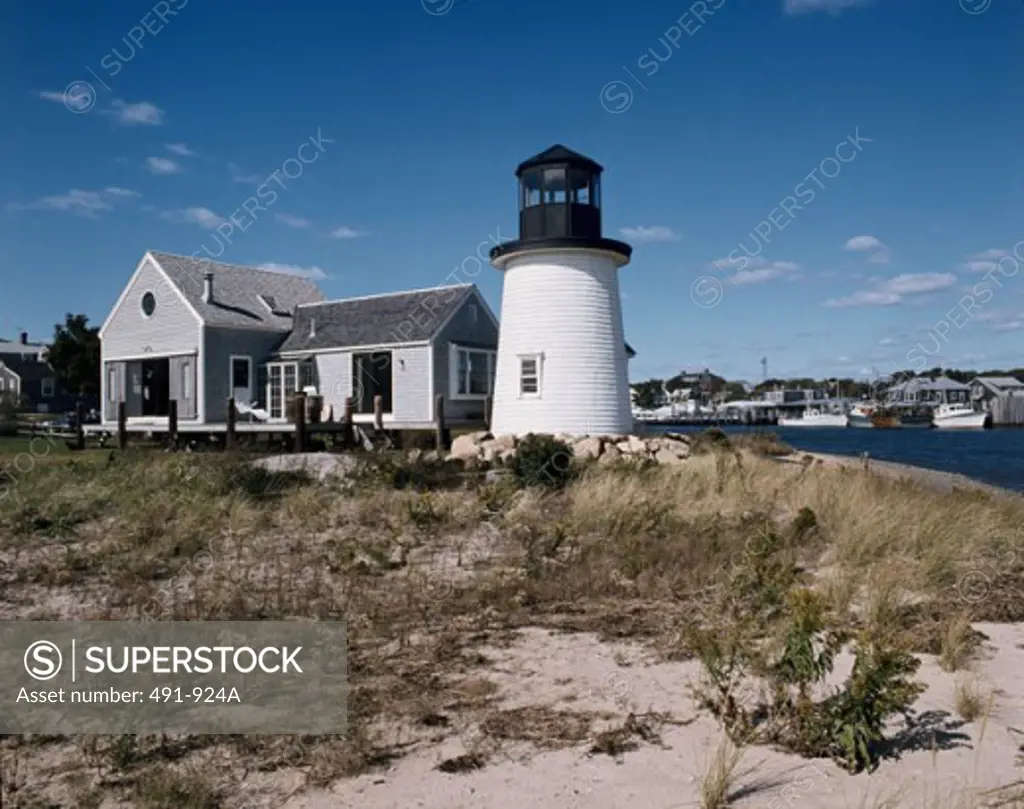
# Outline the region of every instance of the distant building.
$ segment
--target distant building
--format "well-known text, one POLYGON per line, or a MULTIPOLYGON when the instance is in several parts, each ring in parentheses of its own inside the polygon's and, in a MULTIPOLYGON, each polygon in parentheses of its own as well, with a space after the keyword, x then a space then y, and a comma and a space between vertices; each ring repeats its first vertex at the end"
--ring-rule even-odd
POLYGON ((1000 397, 1017 396, 1024 396, 1024 383, 1014 377, 975 377, 969 384, 971 401, 980 404, 981 408, 988 411, 992 410, 992 401, 1000 397))
POLYGON ((65 412, 74 408, 76 399, 74 395, 62 388, 54 372, 46 362, 47 344, 39 342, 29 342, 27 333, 22 332, 18 341, 0 339, 0 396, 15 399, 22 410, 43 413, 65 412))
POLYGON ((886 403, 916 403, 920 404, 969 403, 971 395, 971 387, 944 376, 933 379, 915 377, 890 387, 885 392, 886 403))

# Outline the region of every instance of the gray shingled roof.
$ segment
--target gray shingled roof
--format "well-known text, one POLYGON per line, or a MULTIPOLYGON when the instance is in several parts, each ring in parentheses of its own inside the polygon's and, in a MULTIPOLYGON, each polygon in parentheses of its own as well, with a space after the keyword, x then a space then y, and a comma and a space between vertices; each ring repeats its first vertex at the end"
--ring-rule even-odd
POLYGON ((293 275, 237 265, 230 265, 165 253, 151 252, 152 256, 207 324, 217 326, 288 331, 293 325, 291 317, 272 312, 259 300, 258 295, 270 296, 280 311, 291 312, 301 304, 317 302, 324 299, 322 292, 309 280, 293 275), (203 301, 204 276, 206 272, 213 272, 213 302, 208 304, 203 301))
POLYGON ((1011 388, 1015 389, 1024 387, 1024 383, 1014 377, 978 377, 974 380, 990 386, 994 386, 1000 388, 1011 388))
POLYGON ((296 311, 294 329, 280 348, 278 352, 381 345, 429 340, 474 291, 472 283, 430 289, 332 301, 299 307, 296 311))

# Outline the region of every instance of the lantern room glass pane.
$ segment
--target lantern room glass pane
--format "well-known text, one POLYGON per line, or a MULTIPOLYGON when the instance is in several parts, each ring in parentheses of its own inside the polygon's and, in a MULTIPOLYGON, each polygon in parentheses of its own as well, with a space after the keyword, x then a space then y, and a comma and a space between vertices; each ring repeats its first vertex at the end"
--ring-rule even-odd
POLYGON ((560 167, 548 168, 543 170, 543 186, 545 203, 550 204, 565 203, 567 198, 566 183, 566 172, 564 168, 560 167))
POLYGON ((590 192, 591 176, 588 172, 576 169, 571 169, 569 175, 569 182, 571 202, 577 204, 589 205, 591 198, 590 192))
POLYGON ((522 201, 523 207, 531 207, 541 204, 541 190, 542 178, 540 170, 532 170, 524 173, 521 180, 522 196, 522 201))
POLYGON ((590 204, 595 207, 600 207, 601 190, 600 187, 600 176, 595 176, 591 178, 590 189, 590 204))

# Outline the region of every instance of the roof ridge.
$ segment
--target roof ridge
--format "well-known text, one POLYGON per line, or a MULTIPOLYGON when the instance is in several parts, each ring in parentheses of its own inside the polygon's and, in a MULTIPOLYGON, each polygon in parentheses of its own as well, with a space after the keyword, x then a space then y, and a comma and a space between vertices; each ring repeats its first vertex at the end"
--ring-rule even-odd
POLYGON ((205 263, 222 267, 242 269, 247 271, 263 273, 291 278, 303 281, 315 287, 317 286, 312 280, 293 273, 289 273, 278 270, 272 270, 266 269, 256 266, 241 264, 230 264, 225 262, 217 261, 161 251, 146 251, 153 256, 166 256, 172 258, 205 263))
POLYGON ((345 303, 366 300, 390 297, 397 297, 403 295, 418 294, 440 290, 466 288, 474 286, 472 283, 456 284, 384 293, 379 293, 368 295, 298 304, 297 308, 302 308, 332 304, 345 303))

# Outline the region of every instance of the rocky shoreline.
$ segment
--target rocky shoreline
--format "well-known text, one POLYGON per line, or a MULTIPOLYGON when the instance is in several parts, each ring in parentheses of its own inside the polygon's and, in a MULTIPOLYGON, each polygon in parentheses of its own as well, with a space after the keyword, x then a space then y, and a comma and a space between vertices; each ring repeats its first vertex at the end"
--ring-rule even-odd
MULTIPOLYGON (((595 460, 599 463, 607 464, 622 460, 647 460, 667 465, 679 465, 691 456, 691 436, 678 434, 666 434, 652 437, 630 436, 583 436, 555 435, 554 438, 572 448, 574 458, 578 460, 595 460)), ((491 463, 495 461, 504 462, 515 454, 520 439, 513 436, 494 436, 488 431, 464 434, 454 439, 448 458, 471 462, 491 463)))

